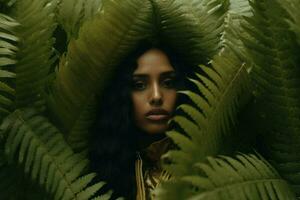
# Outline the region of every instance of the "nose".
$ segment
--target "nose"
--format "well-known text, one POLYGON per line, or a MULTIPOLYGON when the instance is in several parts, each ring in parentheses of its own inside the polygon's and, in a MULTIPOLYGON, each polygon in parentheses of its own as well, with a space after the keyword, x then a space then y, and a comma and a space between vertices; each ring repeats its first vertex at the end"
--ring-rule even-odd
POLYGON ((162 105, 163 101, 162 91, 161 93, 160 89, 159 84, 155 83, 152 85, 150 100, 150 105, 154 106, 158 106, 162 105))

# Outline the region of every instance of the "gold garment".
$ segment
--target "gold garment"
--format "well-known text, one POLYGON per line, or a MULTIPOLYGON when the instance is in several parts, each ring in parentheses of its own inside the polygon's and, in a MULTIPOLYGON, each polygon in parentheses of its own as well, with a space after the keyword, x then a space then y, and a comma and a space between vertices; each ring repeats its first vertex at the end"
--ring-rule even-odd
POLYGON ((137 193, 136 200, 153 200, 155 197, 153 191, 161 182, 169 179, 170 175, 166 171, 162 169, 161 164, 160 158, 162 154, 166 153, 170 146, 171 142, 169 138, 165 138, 152 144, 145 149, 137 153, 137 159, 135 163, 135 169, 137 189, 137 193))

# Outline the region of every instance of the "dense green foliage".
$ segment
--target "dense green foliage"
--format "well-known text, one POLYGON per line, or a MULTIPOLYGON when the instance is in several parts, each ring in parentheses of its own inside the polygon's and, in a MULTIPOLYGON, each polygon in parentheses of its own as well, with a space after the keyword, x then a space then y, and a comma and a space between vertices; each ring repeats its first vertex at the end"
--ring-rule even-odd
POLYGON ((2 121, 5 116, 10 113, 13 109, 13 98, 15 94, 15 91, 11 84, 11 80, 15 78, 15 73, 13 73, 12 65, 16 64, 16 53, 18 50, 17 43, 19 39, 14 32, 15 28, 20 25, 16 21, 7 15, 1 14, 0 17, 0 49, 1 47, 0 56, 0 71, 1 75, 0 86, 0 101, 1 105, 0 112, 0 120, 2 121))
POLYGON ((207 163, 200 162, 193 165, 196 170, 198 170, 198 174, 183 176, 179 179, 173 180, 165 183, 163 187, 156 190, 157 199, 189 199, 193 200, 210 199, 232 199, 236 200, 257 199, 295 199, 294 193, 290 189, 288 185, 279 175, 263 158, 252 155, 238 155, 236 159, 230 157, 222 156, 218 158, 207 157, 207 163), (177 190, 181 192, 175 192, 177 190))
POLYGON ((262 135, 264 139, 264 153, 273 163, 275 167, 280 173, 280 174, 290 182, 298 195, 300 195, 300 181, 297 177, 300 172, 300 137, 299 132, 300 128, 299 117, 300 106, 299 95, 300 90, 299 83, 300 85, 299 53, 299 44, 297 40, 299 33, 296 28, 297 18, 294 13, 289 13, 282 8, 294 9, 299 3, 288 1, 281 1, 275 2, 265 0, 253 5, 254 13, 254 17, 247 19, 247 23, 244 28, 248 30, 250 38, 245 40, 245 44, 248 48, 249 56, 254 64, 252 76, 255 85, 256 107, 256 111, 261 129, 259 131, 262 135), (279 2, 285 6, 282 7, 279 2))
POLYGON ((80 176, 88 164, 88 160, 79 154, 74 154, 72 150, 65 141, 62 134, 58 132, 56 128, 44 117, 39 115, 36 111, 27 109, 23 110, 17 110, 14 112, 4 120, 1 127, 2 133, 2 137, 7 138, 4 149, 9 163, 16 159, 23 168, 25 173, 30 175, 33 181, 37 181, 40 185, 44 187, 49 194, 53 194, 54 199, 87 199, 93 195, 98 189, 102 187, 103 183, 98 183, 90 187, 87 187, 88 183, 96 176, 92 173, 82 176, 80 176))
POLYGON ((89 161, 86 157, 88 129, 95 119, 96 94, 100 95, 121 62, 141 41, 159 39, 176 51, 191 71, 195 71, 193 78, 188 77, 193 87, 178 92, 190 101, 177 107, 181 114, 172 118, 177 128, 167 133, 178 147, 163 156, 164 166, 172 175, 172 179, 162 184, 155 192, 157 199, 219 199, 269 199, 292 200, 300 197, 300 99, 299 51, 300 47, 300 4, 298 0, 197 0, 128 0, 124 1, 102 0, 0 0, 0 199, 109 199, 111 191, 97 198, 94 194, 105 184, 92 182, 96 174, 88 170, 89 161), (256 150, 256 154, 234 154, 244 145, 256 150), (256 139, 260 144, 239 141, 243 134, 256 139))

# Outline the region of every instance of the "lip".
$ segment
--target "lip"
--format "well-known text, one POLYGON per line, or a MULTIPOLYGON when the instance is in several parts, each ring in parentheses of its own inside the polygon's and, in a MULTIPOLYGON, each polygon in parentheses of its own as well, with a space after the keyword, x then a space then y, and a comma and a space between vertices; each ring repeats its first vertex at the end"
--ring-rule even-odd
POLYGON ((156 122, 168 120, 170 115, 171 114, 167 111, 163 109, 154 109, 150 110, 150 111, 146 113, 146 118, 151 121, 156 121, 156 122))

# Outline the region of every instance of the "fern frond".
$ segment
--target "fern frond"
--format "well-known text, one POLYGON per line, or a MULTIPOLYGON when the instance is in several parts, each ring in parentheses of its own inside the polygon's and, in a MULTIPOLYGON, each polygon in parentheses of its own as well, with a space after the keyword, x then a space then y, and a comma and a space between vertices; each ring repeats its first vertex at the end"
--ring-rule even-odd
MULTIPOLYGON (((233 51, 242 58, 240 59, 243 60, 248 63, 251 63, 248 58, 244 45, 240 38, 241 38, 241 36, 247 37, 247 34, 241 25, 245 20, 244 21, 244 16, 250 17, 254 14, 252 14, 251 6, 250 6, 248 1, 246 0, 231 0, 230 3, 229 9, 225 18, 224 23, 224 31, 221 38, 222 43, 227 46, 230 46, 233 51)), ((251 71, 251 67, 249 64, 247 71, 251 71)))
POLYGON ((46 118, 38 115, 36 111, 29 109, 24 110, 17 110, 6 118, 1 126, 1 135, 4 139, 5 143, 5 153, 8 159, 11 163, 15 162, 19 162, 24 169, 25 173, 28 173, 32 179, 44 188, 48 193, 53 195, 54 199, 88 199, 94 195, 103 185, 105 183, 97 183, 92 185, 88 185, 96 175, 93 173, 83 175, 85 169, 86 169, 88 162, 82 155, 73 153, 72 149, 67 144, 64 140, 62 134, 58 132, 54 126, 50 124, 46 118))
POLYGON ((14 101, 15 91, 12 83, 15 79, 15 75, 12 65, 16 64, 17 60, 16 58, 16 54, 18 50, 17 43, 19 40, 15 33, 16 28, 20 24, 15 20, 8 16, 0 13, 0 121, 2 121, 4 117, 13 111, 14 105, 14 101))
POLYGON ((96 116, 96 106, 97 102, 93 97, 90 102, 87 103, 81 114, 77 120, 72 128, 66 136, 66 140, 67 142, 72 148, 75 152, 82 152, 86 151, 88 147, 88 143, 89 129, 94 121, 94 120, 96 116))
POLYGON ((242 16, 246 16, 248 17, 252 16, 251 6, 250 5, 248 0, 230 0, 229 12, 235 14, 242 16))
POLYGON ((224 30, 223 25, 225 15, 228 8, 228 0, 207 0, 203 1, 193 0, 185 1, 171 0, 169 1, 155 1, 159 14, 158 19, 160 28, 159 37, 163 37, 164 41, 178 52, 178 53, 189 65, 197 65, 200 63, 207 63, 220 48, 220 40, 221 34, 224 30))
POLYGON ((177 199, 189 199, 193 200, 210 199, 232 199, 237 200, 258 199, 281 200, 291 200, 296 199, 295 195, 289 187, 285 180, 283 180, 270 164, 266 162, 263 158, 252 155, 238 155, 236 159, 225 156, 220 156, 216 158, 208 157, 206 163, 197 163, 193 166, 199 171, 197 175, 181 177, 179 183, 175 180, 171 180, 168 182, 163 183, 163 185, 155 191, 155 193, 159 199, 167 200, 170 199, 176 200, 177 199), (180 184, 189 186, 183 186, 185 189, 185 196, 182 196, 177 189, 180 184), (168 190, 163 189, 168 187, 168 190))
POLYGON ((110 78, 116 67, 127 54, 133 50, 139 41, 147 36, 151 27, 151 17, 152 11, 150 2, 145 2, 137 0, 130 0, 121 2, 109 1, 101 12, 91 20, 87 21, 80 30, 79 36, 78 40, 70 41, 66 62, 61 65, 57 73, 57 78, 53 86, 53 91, 49 99, 49 106, 56 117, 62 124, 65 129, 69 131, 74 125, 86 105, 92 96, 96 93, 101 93, 107 82, 110 78))
POLYGON ((72 38, 77 38, 79 29, 84 22, 85 21, 92 18, 101 8, 102 6, 102 0, 62 0, 59 5, 58 18, 59 23, 60 23, 66 32, 69 40, 72 38))
POLYGON ((16 35, 19 37, 21 41, 19 46, 19 50, 17 54, 18 63, 15 65, 16 81, 15 85, 16 93, 16 107, 25 107, 43 99, 41 95, 50 67, 53 64, 55 57, 53 57, 53 46, 54 40, 52 35, 56 26, 55 21, 55 11, 57 4, 57 0, 21 0, 16 2, 12 11, 12 16, 21 24, 16 31, 16 35))
POLYGON ((179 137, 173 132, 166 133, 179 146, 181 151, 188 156, 189 160, 182 160, 167 154, 166 156, 174 163, 170 166, 166 165, 166 167, 173 175, 180 176, 186 174, 193 174, 192 164, 202 160, 209 155, 215 155, 220 152, 220 143, 223 136, 228 137, 230 134, 230 128, 234 124, 238 108, 243 105, 242 99, 250 95, 250 83, 245 66, 237 56, 227 46, 217 55, 213 59, 210 67, 204 66, 200 66, 206 75, 197 74, 199 80, 191 80, 198 89, 197 93, 189 91, 185 91, 181 92, 191 99, 194 105, 182 105, 178 107, 188 116, 175 116, 174 120, 185 133, 179 137), (178 170, 173 170, 175 166, 186 170, 180 170, 180 172, 185 172, 184 174, 178 173, 178 170))
MULTIPOLYGON (((254 64, 252 76, 256 86, 255 90, 256 98, 256 106, 258 121, 258 125, 257 129, 261 132, 264 139, 264 145, 263 150, 266 157, 274 162, 274 165, 283 177, 287 179, 294 188, 298 196, 300 196, 300 181, 297 175, 300 173, 300 168, 294 167, 300 164, 300 131, 300 119, 299 115, 300 111, 300 83, 299 52, 300 48, 295 33, 289 29, 290 26, 288 22, 292 17, 287 13, 282 6, 283 2, 279 4, 277 1, 264 0, 262 1, 253 1, 252 5, 254 13, 254 18, 248 18, 244 28, 251 37, 244 39, 248 54, 254 64)), ((291 3, 291 7, 295 6, 297 2, 291 3)), ((296 16, 298 14, 293 12, 292 16, 296 16)))
POLYGON ((286 19, 288 22, 290 26, 291 31, 295 33, 297 36, 298 43, 300 46, 300 15, 298 11, 300 8, 300 2, 296 0, 284 0, 280 1, 276 1, 281 4, 283 8, 287 11, 291 19, 286 19))

